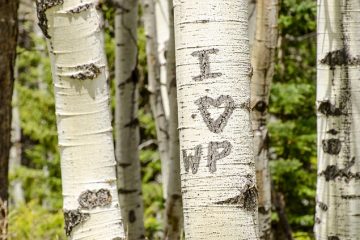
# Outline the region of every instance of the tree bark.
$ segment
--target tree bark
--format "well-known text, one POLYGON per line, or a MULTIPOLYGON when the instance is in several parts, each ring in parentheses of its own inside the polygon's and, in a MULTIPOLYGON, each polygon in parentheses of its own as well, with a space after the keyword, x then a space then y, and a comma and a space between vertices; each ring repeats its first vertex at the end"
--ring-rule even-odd
POLYGON ((109 104, 109 92, 107 82, 106 62, 102 26, 102 15, 98 10, 97 1, 93 0, 86 3, 80 0, 67 1, 61 0, 37 0, 37 9, 39 25, 47 39, 49 53, 51 61, 55 93, 58 135, 61 158, 62 181, 65 224, 65 232, 70 239, 125 239, 116 184, 115 161, 109 104))
POLYGON ((270 92, 270 86, 273 76, 275 63, 274 59, 277 42, 277 30, 278 0, 258 0, 256 4, 256 25, 255 38, 253 44, 251 58, 251 62, 253 69, 253 74, 251 84, 251 98, 252 124, 254 135, 254 148, 255 156, 257 188, 259 192, 258 198, 259 208, 259 227, 260 239, 270 239, 271 235, 271 183, 268 152, 268 131, 266 126, 268 115, 268 108, 270 92))
POLYGON ((162 174, 163 188, 165 193, 168 188, 169 174, 168 166, 169 164, 169 145, 168 147, 169 136, 168 129, 161 92, 160 73, 160 65, 158 57, 156 18, 155 15, 155 0, 142 0, 144 24, 146 39, 147 69, 148 67, 148 89, 150 93, 150 103, 153 116, 155 121, 159 152, 161 161, 162 174))
POLYGON ((196 0, 190 1, 174 0, 175 24, 177 89, 179 109, 179 122, 181 173, 184 210, 184 222, 186 239, 228 239, 258 239, 257 212, 257 192, 255 184, 255 167, 253 151, 253 138, 250 117, 250 68, 248 32, 248 0, 196 0))
MULTIPOLYGON (((14 81, 14 71, 16 54, 16 50, 18 30, 18 21, 17 12, 19 3, 18 0, 9 1, 7 0, 0 0, 0 105, 1 103, 0 112, 0 189, 0 202, 7 206, 8 196, 8 179, 9 157, 11 145, 11 129, 12 109, 11 105, 14 81)), ((6 235, 7 231, 6 208, 2 209, 0 208, 0 239, 7 239, 6 235)))
POLYGON ((115 124, 116 128, 116 148, 117 170, 120 203, 122 208, 122 216, 124 216, 125 230, 128 240, 145 239, 142 192, 141 187, 141 171, 138 148, 139 142, 139 122, 137 113, 138 111, 138 82, 139 78, 137 66, 138 49, 137 46, 137 25, 138 1, 118 1, 115 5, 116 12, 115 17, 116 61, 115 67, 116 89, 115 124))
POLYGON ((165 239, 174 240, 180 240, 182 235, 183 227, 183 213, 181 189, 180 170, 180 151, 179 144, 178 121, 178 112, 176 82, 176 71, 175 50, 174 21, 173 4, 172 0, 168 0, 169 24, 169 37, 167 49, 166 69, 167 77, 167 85, 170 109, 169 120, 169 178, 166 202, 166 222, 165 239))
POLYGON ((316 240, 358 239, 360 235, 360 162, 358 150, 360 146, 360 134, 357 128, 359 124, 359 113, 358 108, 360 100, 358 96, 360 68, 360 14, 360 2, 356 0, 336 0, 322 1, 318 0, 318 8, 317 79, 318 155, 317 208, 316 206, 315 229, 316 240))

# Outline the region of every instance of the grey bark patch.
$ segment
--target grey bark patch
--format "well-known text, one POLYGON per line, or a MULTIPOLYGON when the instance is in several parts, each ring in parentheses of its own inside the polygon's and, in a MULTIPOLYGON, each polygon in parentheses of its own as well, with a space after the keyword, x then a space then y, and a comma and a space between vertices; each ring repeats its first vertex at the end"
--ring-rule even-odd
POLYGON ((270 212, 270 208, 260 207, 258 209, 259 214, 266 215, 270 212))
POLYGON ((248 180, 248 182, 245 186, 240 192, 240 194, 234 197, 230 198, 227 199, 223 201, 215 202, 215 204, 220 205, 236 205, 248 211, 253 211, 257 208, 257 203, 258 191, 254 183, 250 180, 248 180))
POLYGON ((259 100, 261 101, 258 101, 255 105, 252 110, 255 110, 261 113, 264 113, 266 111, 267 107, 267 103, 265 101, 259 100))
POLYGON ((79 71, 79 72, 70 76, 70 78, 75 79, 82 80, 91 79, 91 80, 96 78, 101 72, 101 69, 96 64, 90 63, 92 64, 87 64, 76 66, 75 69, 79 71))
POLYGON ((205 79, 212 78, 216 78, 222 76, 222 73, 211 73, 210 67, 209 56, 211 54, 216 54, 220 51, 217 49, 213 49, 215 48, 211 49, 203 50, 193 52, 191 55, 194 57, 198 57, 200 64, 200 75, 193 77, 192 79, 196 81, 201 81, 205 79))
POLYGON ((332 138, 330 139, 322 140, 322 147, 324 152, 333 155, 338 155, 340 153, 342 144, 341 145, 341 141, 338 139, 332 138))
POLYGON ((111 204, 112 198, 110 191, 107 189, 98 189, 100 190, 96 190, 92 191, 88 190, 80 194, 79 198, 78 199, 79 205, 84 209, 92 209, 98 207, 103 207, 107 206, 111 204))
POLYGON ((57 6, 62 5, 64 1, 62 0, 36 0, 37 13, 38 21, 39 21, 38 24, 43 33, 46 38, 50 39, 51 37, 48 33, 48 20, 46 14, 46 10, 47 10, 55 6, 57 6))
POLYGON ((221 159, 226 157, 231 153, 232 147, 231 143, 228 141, 225 141, 221 142, 210 142, 208 147, 208 151, 207 166, 208 167, 210 172, 212 173, 216 172, 217 168, 216 167, 216 162, 221 159), (224 149, 220 152, 218 150, 220 149, 224 149))
POLYGON ((341 239, 337 236, 328 236, 328 240, 339 240, 341 239))
POLYGON ((86 221, 90 218, 90 214, 88 213, 84 213, 80 212, 80 210, 76 209, 78 210, 64 210, 64 215, 65 227, 64 227, 66 235, 69 236, 70 236, 73 229, 73 228, 82 223, 86 221))
POLYGON ((75 8, 71 9, 66 12, 70 13, 80 13, 80 12, 88 10, 89 8, 93 6, 93 3, 87 3, 80 5, 75 8))
POLYGON ((330 165, 326 167, 327 168, 318 175, 323 176, 325 176, 325 180, 327 181, 336 180, 337 178, 342 179, 343 179, 347 182, 348 182, 352 179, 359 180, 360 178, 360 172, 354 173, 350 172, 350 168, 355 165, 355 158, 351 158, 353 159, 342 169, 339 168, 335 165, 330 165))
POLYGON ((315 224, 320 224, 321 223, 321 219, 317 217, 315 219, 315 224))
POLYGON ((195 155, 190 154, 188 155, 186 150, 182 150, 183 160, 186 173, 187 171, 188 173, 190 169, 190 167, 193 174, 196 174, 198 170, 200 161, 201 159, 202 150, 201 145, 197 145, 195 148, 195 155))
POLYGON ((320 59, 320 63, 325 64, 330 66, 330 69, 335 69, 336 66, 355 66, 360 65, 360 56, 354 56, 356 57, 351 56, 347 48, 343 48, 338 50, 337 50, 327 53, 325 57, 321 60, 320 59))
POLYGON ((136 215, 134 210, 130 210, 128 214, 128 218, 130 223, 134 223, 136 220, 136 215))
POLYGON ((326 211, 328 210, 328 206, 324 203, 322 202, 317 202, 318 205, 321 210, 326 211))
POLYGON ((325 101, 321 101, 318 108, 318 111, 323 114, 327 116, 340 116, 342 113, 342 111, 334 105, 330 103, 331 102, 327 100, 325 101))
POLYGON ((225 95, 221 95, 221 96, 216 99, 216 100, 208 96, 202 97, 194 102, 197 106, 198 104, 198 108, 204 121, 208 128, 211 132, 218 133, 222 132, 226 125, 235 108, 235 103, 231 96, 225 95), (225 105, 225 109, 223 113, 215 120, 212 118, 208 110, 209 107, 212 106, 218 108, 223 104, 225 105))

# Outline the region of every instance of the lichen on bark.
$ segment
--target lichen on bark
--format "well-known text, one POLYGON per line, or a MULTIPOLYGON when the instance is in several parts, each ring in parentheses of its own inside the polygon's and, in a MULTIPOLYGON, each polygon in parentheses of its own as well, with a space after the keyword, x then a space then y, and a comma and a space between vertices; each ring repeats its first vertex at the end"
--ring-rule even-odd
POLYGON ((46 11, 52 7, 62 5, 64 2, 64 0, 36 0, 37 13, 38 19, 39 20, 38 24, 43 33, 46 38, 50 39, 51 37, 48 33, 48 20, 46 15, 46 11))
POLYGON ((90 218, 90 214, 88 213, 82 213, 81 211, 77 209, 78 210, 64 210, 64 214, 65 226, 64 225, 65 232, 67 236, 70 236, 73 229, 75 227, 86 221, 90 218))

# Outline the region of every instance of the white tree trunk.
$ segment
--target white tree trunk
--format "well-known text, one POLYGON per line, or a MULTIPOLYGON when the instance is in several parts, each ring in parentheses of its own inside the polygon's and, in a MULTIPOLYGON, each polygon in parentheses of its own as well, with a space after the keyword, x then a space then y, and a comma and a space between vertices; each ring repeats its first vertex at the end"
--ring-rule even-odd
POLYGON ((155 0, 142 0, 143 12, 144 25, 146 37, 146 51, 147 57, 148 79, 148 89, 150 93, 150 103, 155 122, 158 142, 158 147, 160 155, 162 172, 162 177, 164 193, 165 199, 167 195, 166 191, 168 187, 169 169, 168 171, 169 159, 168 144, 169 138, 167 122, 161 93, 160 72, 160 66, 157 49, 157 35, 155 11, 155 0))
POLYGON ((70 239, 124 239, 124 233, 118 198, 116 182, 114 150, 109 108, 109 93, 107 83, 106 61, 102 28, 102 16, 97 9, 97 1, 65 0, 38 0, 37 5, 39 24, 47 39, 52 68, 55 92, 57 123, 61 161, 63 197, 64 202, 65 230, 70 239))
POLYGON ((166 85, 167 81, 167 60, 168 56, 167 56, 169 36, 169 26, 170 22, 169 21, 168 4, 168 0, 155 0, 155 15, 156 19, 157 39, 158 56, 160 67, 160 72, 161 92, 166 119, 169 119, 170 110, 168 93, 166 85))
POLYGON ((178 92, 181 166, 181 174, 184 210, 185 230, 186 239, 213 239, 231 240, 248 239, 258 239, 257 212, 257 191, 255 185, 255 167, 253 151, 253 138, 250 119, 249 105, 250 99, 250 76, 248 29, 248 0, 194 0, 190 1, 174 0, 176 48, 177 85, 178 92))
POLYGON ((360 157, 358 148, 360 147, 360 133, 357 129, 360 115, 359 108, 360 98, 358 92, 359 87, 360 65, 360 2, 356 0, 330 0, 326 1, 318 0, 318 11, 317 82, 318 150, 318 167, 317 200, 315 226, 316 240, 332 240, 359 239, 360 233, 360 157))
POLYGON ((268 116, 267 111, 269 102, 270 90, 270 86, 274 71, 274 63, 275 50, 277 43, 277 30, 278 0, 258 0, 256 4, 256 28, 251 57, 251 62, 253 69, 253 74, 251 84, 251 99, 252 121, 254 136, 254 143, 257 185, 259 193, 258 197, 259 211, 259 227, 260 239, 270 239, 271 233, 271 183, 268 154, 268 131, 266 125, 268 116))
POLYGON ((170 110, 169 121, 169 178, 166 202, 166 222, 165 239, 172 240, 180 240, 182 235, 183 227, 183 219, 182 196, 181 191, 180 168, 180 151, 179 144, 178 121, 178 113, 176 81, 176 73, 175 50, 174 22, 173 5, 172 0, 168 0, 169 24, 169 36, 167 52, 167 60, 166 64, 167 68, 167 90, 169 97, 170 110))
POLYGON ((137 43, 137 22, 138 2, 136 1, 119 1, 115 2, 114 6, 116 10, 115 17, 116 60, 115 68, 116 88, 116 103, 115 114, 116 136, 116 148, 117 170, 119 193, 119 197, 125 224, 125 230, 128 240, 145 239, 145 231, 143 219, 143 202, 142 198, 140 166, 138 147, 139 141, 138 100, 138 80, 137 58, 138 54, 137 43))

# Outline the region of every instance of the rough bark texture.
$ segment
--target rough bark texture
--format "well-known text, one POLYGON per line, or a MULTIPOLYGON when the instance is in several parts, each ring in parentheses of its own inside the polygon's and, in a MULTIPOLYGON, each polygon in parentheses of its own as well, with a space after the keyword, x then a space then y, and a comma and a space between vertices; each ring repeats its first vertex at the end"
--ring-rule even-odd
POLYGON ((360 142, 360 136, 357 128, 359 124, 359 96, 358 92, 360 71, 360 2, 356 0, 334 0, 324 1, 318 0, 318 20, 317 89, 318 125, 318 170, 317 193, 317 202, 315 224, 315 235, 318 240, 343 239, 359 239, 360 233, 360 158, 358 150, 360 142))
MULTIPOLYGON (((18 23, 17 12, 19 3, 18 0, 0 0, 0 105, 1 103, 0 112, 0 187, 0 202, 7 203, 8 199, 8 179, 9 157, 11 142, 11 123, 12 109, 11 105, 14 80, 14 70, 16 54, 16 47, 18 31, 18 23)), ((0 208, 0 239, 6 239, 7 220, 5 218, 5 210, 0 208)))
POLYGON ((179 128, 181 156, 181 175, 184 210, 184 222, 186 239, 213 239, 235 239, 258 239, 257 212, 257 191, 255 185, 255 166, 253 152, 253 138, 250 119, 249 105, 250 99, 250 67, 248 33, 248 0, 196 0, 190 1, 174 0, 176 46, 177 86, 179 113, 179 128))
POLYGON ((271 184, 270 171, 268 161, 268 131, 266 125, 268 116, 267 112, 268 108, 270 91, 270 85, 273 77, 275 61, 274 60, 276 44, 277 44, 277 26, 278 4, 278 0, 258 0, 256 3, 256 30, 255 37, 252 48, 251 61, 253 69, 253 74, 251 82, 251 99, 252 121, 254 136, 254 147, 256 168, 257 186, 259 193, 258 197, 259 211, 259 227, 260 239, 270 239, 271 233, 271 184))
POLYGON ((51 59, 52 71, 55 93, 58 135, 61 158, 62 182, 64 205, 65 229, 67 236, 71 239, 106 239, 125 238, 124 234, 116 184, 115 161, 109 104, 109 94, 107 82, 106 62, 102 26, 102 16, 97 7, 97 0, 89 1, 85 3, 81 0, 37 0, 37 7, 39 24, 44 34, 47 38, 49 54, 51 59))
POLYGON ((132 240, 145 239, 145 234, 141 183, 140 164, 138 148, 139 140, 138 101, 138 80, 137 58, 138 54, 137 43, 137 30, 138 2, 136 1, 117 1, 115 17, 116 62, 115 67, 116 89, 115 126, 116 130, 116 151, 119 197, 125 224, 125 230, 128 240, 132 240))
POLYGON ((148 89, 150 93, 150 102, 151 108, 155 121, 159 151, 160 155, 162 171, 163 189, 168 189, 169 172, 168 168, 169 162, 169 149, 168 144, 169 138, 167 122, 161 93, 160 70, 160 65, 158 57, 156 18, 155 15, 155 0, 142 0, 143 12, 144 25, 146 37, 146 52, 147 56, 148 78, 148 89))
POLYGON ((180 240, 183 232, 183 215, 181 187, 180 172, 180 152, 179 143, 178 120, 178 113, 176 81, 176 73, 175 50, 174 21, 173 4, 172 0, 168 0, 169 24, 169 39, 168 41, 166 69, 167 77, 167 87, 170 107, 169 124, 169 169, 169 178, 166 202, 166 216, 165 239, 172 240, 180 240))

